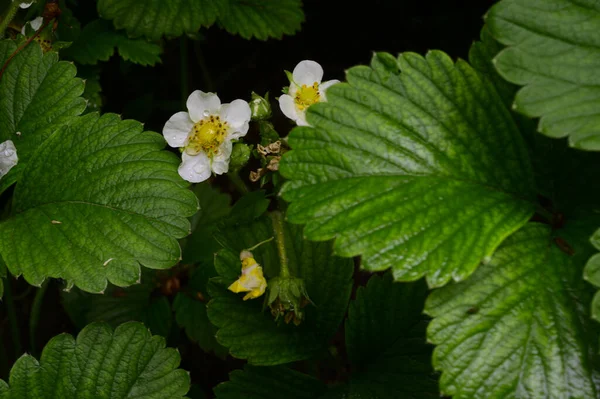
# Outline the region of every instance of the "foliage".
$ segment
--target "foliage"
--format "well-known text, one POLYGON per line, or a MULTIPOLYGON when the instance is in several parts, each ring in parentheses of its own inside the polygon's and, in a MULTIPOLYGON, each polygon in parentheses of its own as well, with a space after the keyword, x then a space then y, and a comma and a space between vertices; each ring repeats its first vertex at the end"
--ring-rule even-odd
POLYGON ((39 362, 30 355, 24 355, 16 362, 11 371, 9 385, 0 379, 0 399, 86 398, 120 398, 124 397, 165 398, 183 398, 189 387, 189 376, 184 370, 178 369, 180 357, 177 351, 165 347, 165 340, 158 336, 151 336, 145 327, 140 323, 131 322, 122 325, 113 331, 108 325, 100 323, 90 324, 74 339, 71 335, 63 334, 52 339, 46 347, 39 362))

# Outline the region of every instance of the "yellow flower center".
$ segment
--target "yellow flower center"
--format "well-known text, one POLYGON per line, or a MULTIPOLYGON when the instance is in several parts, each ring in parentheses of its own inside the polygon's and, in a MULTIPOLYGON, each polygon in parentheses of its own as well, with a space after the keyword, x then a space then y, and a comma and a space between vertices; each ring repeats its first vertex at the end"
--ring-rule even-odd
POLYGON ((304 110, 310 106, 320 101, 319 84, 315 81, 312 86, 302 85, 296 93, 295 97, 295 101, 296 105, 300 110, 304 110))
POLYGON ((190 155, 196 155, 201 152, 204 152, 211 157, 217 153, 218 149, 225 139, 228 129, 227 122, 222 122, 219 116, 212 115, 200 121, 193 125, 192 131, 187 140, 185 151, 190 155))

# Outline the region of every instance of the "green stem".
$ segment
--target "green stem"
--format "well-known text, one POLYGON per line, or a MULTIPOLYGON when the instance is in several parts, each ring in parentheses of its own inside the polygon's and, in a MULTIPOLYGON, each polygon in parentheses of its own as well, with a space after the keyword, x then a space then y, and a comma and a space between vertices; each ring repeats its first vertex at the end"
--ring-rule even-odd
POLYGON ((280 264, 280 272, 279 276, 283 278, 289 278, 291 275, 289 268, 287 255, 286 254, 283 216, 281 212, 275 211, 270 213, 273 228, 275 235, 275 239, 277 246, 279 256, 280 264))
POLYGON ((14 358, 17 359, 22 353, 22 347, 20 337, 20 333, 12 295, 12 288, 11 279, 9 276, 5 281, 7 286, 4 295, 4 301, 6 308, 7 313, 10 326, 14 351, 14 358))
POLYGON ((243 195, 249 192, 249 190, 247 186, 236 171, 231 173, 228 173, 227 176, 231 182, 239 192, 243 195))
POLYGON ((187 99, 189 95, 189 84, 188 65, 189 61, 188 52, 188 43, 187 38, 185 35, 180 38, 180 85, 182 108, 185 110, 187 99))
POLYGON ((40 317, 42 304, 43 304, 43 299, 49 285, 49 280, 46 280, 37 291, 33 301, 29 323, 30 349, 33 356, 37 356, 36 339, 35 339, 40 317))
POLYGON ((14 1, 12 2, 11 2, 7 11, 0 22, 0 38, 1 40, 4 36, 5 31, 8 26, 15 16, 19 9, 20 3, 20 1, 14 1))
POLYGON ((255 245, 250 248, 246 249, 248 251, 252 251, 259 247, 260 246, 273 240, 276 237, 269 237, 271 238, 262 241, 255 245))

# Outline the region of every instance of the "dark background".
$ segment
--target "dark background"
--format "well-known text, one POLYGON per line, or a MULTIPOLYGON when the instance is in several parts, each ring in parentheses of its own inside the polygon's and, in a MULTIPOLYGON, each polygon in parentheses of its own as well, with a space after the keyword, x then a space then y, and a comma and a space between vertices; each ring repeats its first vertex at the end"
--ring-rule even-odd
MULTIPOLYGON (((268 90, 275 98, 288 83, 283 69, 292 70, 299 61, 309 59, 319 62, 325 70, 324 80, 344 79, 344 70, 355 65, 369 63, 373 51, 385 51, 394 54, 411 50, 422 54, 431 49, 441 49, 454 58, 466 58, 470 46, 478 37, 483 24, 483 15, 494 2, 489 0, 475 2, 410 0, 328 1, 306 0, 304 4, 306 21, 297 35, 269 41, 247 40, 229 34, 216 26, 200 32, 201 40, 182 38, 164 41, 163 63, 155 67, 143 67, 126 62, 117 56, 100 65, 104 112, 113 112, 145 122, 147 129, 160 132, 167 119, 176 112, 184 110, 184 102, 190 92, 197 89, 217 92, 224 103, 239 98, 249 100, 251 91, 263 94, 268 90)), ((179 348, 183 357, 182 367, 191 372, 193 382, 200 384, 208 391, 219 382, 227 380, 227 373, 234 368, 239 368, 242 362, 233 360, 222 361, 205 354, 196 346, 183 343, 179 348)), ((44 298, 39 329, 36 334, 37 348, 41 348, 50 338, 62 332, 77 333, 60 304, 60 284, 54 280, 44 298)), ((32 302, 36 289, 29 286, 22 280, 8 280, 5 289, 12 289, 24 350, 31 353, 28 321, 32 302)), ((11 364, 22 354, 14 352, 5 306, 0 305, 0 360, 0 377, 6 381, 11 364)), ((93 1, 81 0, 73 11, 83 24, 97 17, 93 1)), ((274 111, 275 125, 282 135, 293 126, 275 107, 274 111)))
MULTIPOLYGON (((261 94, 270 91, 272 97, 279 96, 282 87, 289 85, 283 69, 291 71, 300 60, 310 59, 319 62, 325 70, 324 80, 336 79, 343 80, 344 70, 359 64, 368 64, 374 51, 385 51, 394 54, 411 51, 423 54, 430 49, 444 50, 453 58, 466 58, 471 43, 478 38, 483 24, 483 16, 494 2, 490 0, 473 1, 381 0, 353 1, 327 0, 308 0, 303 3, 306 19, 301 31, 294 36, 286 36, 281 40, 247 40, 231 35, 215 26, 203 32, 203 40, 199 41, 177 39, 166 41, 162 64, 157 67, 142 67, 126 63, 115 57, 105 66, 101 81, 105 96, 105 110, 147 122, 146 128, 160 132, 166 120, 174 113, 185 109, 180 100, 196 89, 217 92, 223 102, 230 102, 237 98, 249 100, 251 90, 261 94), (187 87, 182 86, 182 45, 189 55, 183 65, 189 77, 187 87)), ((292 126, 280 112, 275 112, 276 127, 286 129, 292 126)))

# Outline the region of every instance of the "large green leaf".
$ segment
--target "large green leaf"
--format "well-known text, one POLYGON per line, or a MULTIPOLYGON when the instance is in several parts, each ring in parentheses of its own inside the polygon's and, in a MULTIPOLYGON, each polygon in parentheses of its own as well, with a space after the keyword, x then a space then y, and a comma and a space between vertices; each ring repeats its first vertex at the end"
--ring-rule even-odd
POLYGON ((357 291, 356 298, 350 305, 348 319, 346 323, 346 344, 353 371, 347 386, 348 397, 385 398, 439 398, 436 380, 433 375, 430 358, 433 347, 426 344, 425 333, 427 322, 421 313, 428 289, 424 283, 394 283, 390 275, 382 277, 376 276, 371 277, 366 287, 362 287, 357 291))
POLYGON ((230 0, 230 6, 227 10, 219 16, 219 21, 224 28, 231 33, 238 34, 242 37, 247 39, 256 38, 261 40, 265 40, 269 38, 276 38, 280 39, 285 35, 291 35, 295 33, 299 30, 304 19, 304 14, 302 10, 302 4, 300 0, 230 0))
POLYGON ((290 180, 282 189, 283 197, 291 202, 287 218, 294 223, 307 223, 304 233, 309 240, 326 240, 336 237, 335 252, 343 256, 362 255, 362 266, 368 270, 384 270, 392 266, 396 280, 415 280, 425 275, 430 286, 440 286, 452 279, 459 281, 470 275, 481 261, 487 259, 504 239, 527 221, 533 211, 534 188, 530 163, 526 148, 515 123, 492 84, 460 59, 455 65, 443 52, 431 51, 425 58, 412 53, 401 54, 396 64, 390 55, 375 55, 371 67, 354 67, 347 72, 347 82, 328 88, 328 102, 313 105, 308 111, 308 121, 315 127, 298 127, 290 134, 289 143, 293 150, 285 154, 280 165, 280 172, 290 180))
POLYGON ((495 61, 496 68, 505 79, 525 87, 517 94, 514 105, 516 110, 530 116, 541 117, 538 128, 540 132, 552 137, 569 137, 570 146, 590 150, 600 150, 600 43, 600 4, 594 0, 503 0, 492 8, 486 19, 493 37, 508 47, 498 55, 495 61))
POLYGON ((150 65, 154 65, 160 61, 161 46, 156 43, 149 42, 144 39, 131 39, 122 31, 116 31, 110 22, 102 19, 98 19, 87 24, 82 31, 80 35, 74 43, 63 51, 64 55, 69 57, 81 64, 95 64, 99 61, 107 61, 114 53, 116 48, 123 59, 145 66, 150 65))
POLYGON ((77 288, 62 293, 62 300, 66 310, 74 324, 80 329, 84 328, 89 323, 102 321, 107 323, 114 328, 125 322, 132 321, 139 321, 144 323, 154 335, 168 336, 172 322, 172 311, 168 299, 164 296, 152 296, 153 291, 157 288, 157 277, 155 271, 148 269, 142 269, 141 283, 125 288, 119 287, 109 284, 102 295, 92 294, 84 292, 77 288))
POLYGON ((54 337, 45 347, 39 362, 30 355, 23 355, 14 365, 10 373, 9 385, 0 379, 0 399, 116 399, 125 398, 168 399, 183 398, 188 391, 190 382, 188 373, 178 368, 180 361, 179 353, 175 349, 165 348, 164 338, 151 335, 142 323, 131 322, 121 325, 114 331, 105 323, 93 323, 80 332, 76 340, 70 335, 64 334, 54 337))
MULTIPOLYGON (((350 280, 353 269, 351 260, 332 256, 331 242, 313 243, 303 240, 301 228, 285 224, 285 246, 290 269, 293 275, 303 279, 309 296, 315 305, 306 306, 305 320, 298 326, 276 322, 268 310, 263 311, 263 298, 243 301, 241 296, 228 291, 227 287, 238 278, 241 268, 238 252, 274 235, 270 218, 264 217, 249 225, 239 226, 224 235, 228 244, 227 248, 218 253, 215 259, 215 265, 220 278, 208 286, 212 299, 208 305, 208 317, 218 328, 217 341, 229 349, 232 356, 245 359, 255 365, 275 365, 305 359, 325 349, 328 341, 340 325, 348 303, 351 286, 350 280)), ((262 265, 267 279, 279 275, 279 258, 276 245, 273 241, 259 247, 253 252, 258 263, 262 265)))
POLYGON ((119 287, 134 284, 140 278, 140 264, 152 268, 160 269, 172 266, 182 257, 177 239, 189 234, 189 222, 186 217, 197 211, 197 200, 177 173, 178 157, 163 150, 164 140, 159 134, 143 131, 142 124, 135 121, 121 121, 117 115, 109 114, 100 117, 95 113, 79 118, 50 137, 31 160, 16 188, 13 201, 13 216, 0 224, 0 252, 13 276, 22 274, 29 283, 39 285, 46 277, 60 277, 88 292, 101 292, 106 288, 107 279, 119 287))
MULTIPOLYGON (((37 42, 32 42, 15 56, 10 62, 0 80, 0 142, 11 139, 16 146, 19 162, 0 182, 0 193, 17 180, 35 151, 55 130, 83 112, 85 108, 85 100, 79 96, 84 92, 84 82, 76 77, 76 69, 70 62, 59 62, 57 54, 53 52, 43 53, 37 42)), ((0 44, 0 59, 7 59, 17 48, 17 44, 10 40, 2 40, 0 44)))
POLYGON ((434 352, 433 362, 435 368, 443 371, 440 382, 442 392, 455 398, 568 398, 591 398, 597 395, 594 382, 598 377, 593 370, 592 363, 597 352, 596 339, 587 309, 590 297, 589 288, 581 278, 582 267, 589 244, 579 245, 589 233, 589 226, 581 225, 574 221, 560 230, 553 232, 549 226, 533 223, 527 225, 505 241, 488 263, 482 266, 466 281, 445 287, 433 292, 426 305, 426 312, 434 318, 428 329, 429 340, 438 345, 434 352))
POLYGON ((215 326, 209 321, 207 313, 207 304, 210 299, 207 292, 207 287, 208 279, 217 275, 213 265, 208 262, 197 267, 192 273, 186 289, 182 292, 178 293, 173 302, 173 307, 178 325, 184 329, 188 338, 199 345, 205 352, 213 352, 218 356, 223 358, 227 355, 228 351, 216 341, 215 335, 217 330, 215 326))
POLYGON ((193 190, 199 201, 200 210, 191 218, 192 234, 181 241, 183 256, 182 262, 187 263, 212 262, 214 255, 220 247, 214 238, 213 234, 217 227, 218 223, 223 222, 230 212, 230 205, 231 199, 229 195, 221 193, 218 189, 214 188, 207 182, 194 185, 193 190))
POLYGON ((290 399, 314 399, 320 396, 326 389, 324 384, 316 379, 292 370, 282 366, 272 367, 259 367, 247 366, 242 370, 235 370, 230 375, 230 380, 224 383, 219 384, 214 390, 217 399, 279 399, 283 398, 290 399))
POLYGON ((128 34, 133 37, 145 36, 152 40, 159 40, 162 36, 173 37, 179 36, 185 33, 193 33, 199 30, 201 26, 209 26, 213 24, 218 16, 224 12, 228 5, 228 0, 171 0, 167 1, 161 0, 98 0, 98 12, 101 17, 112 20, 117 29, 126 29, 128 34))

